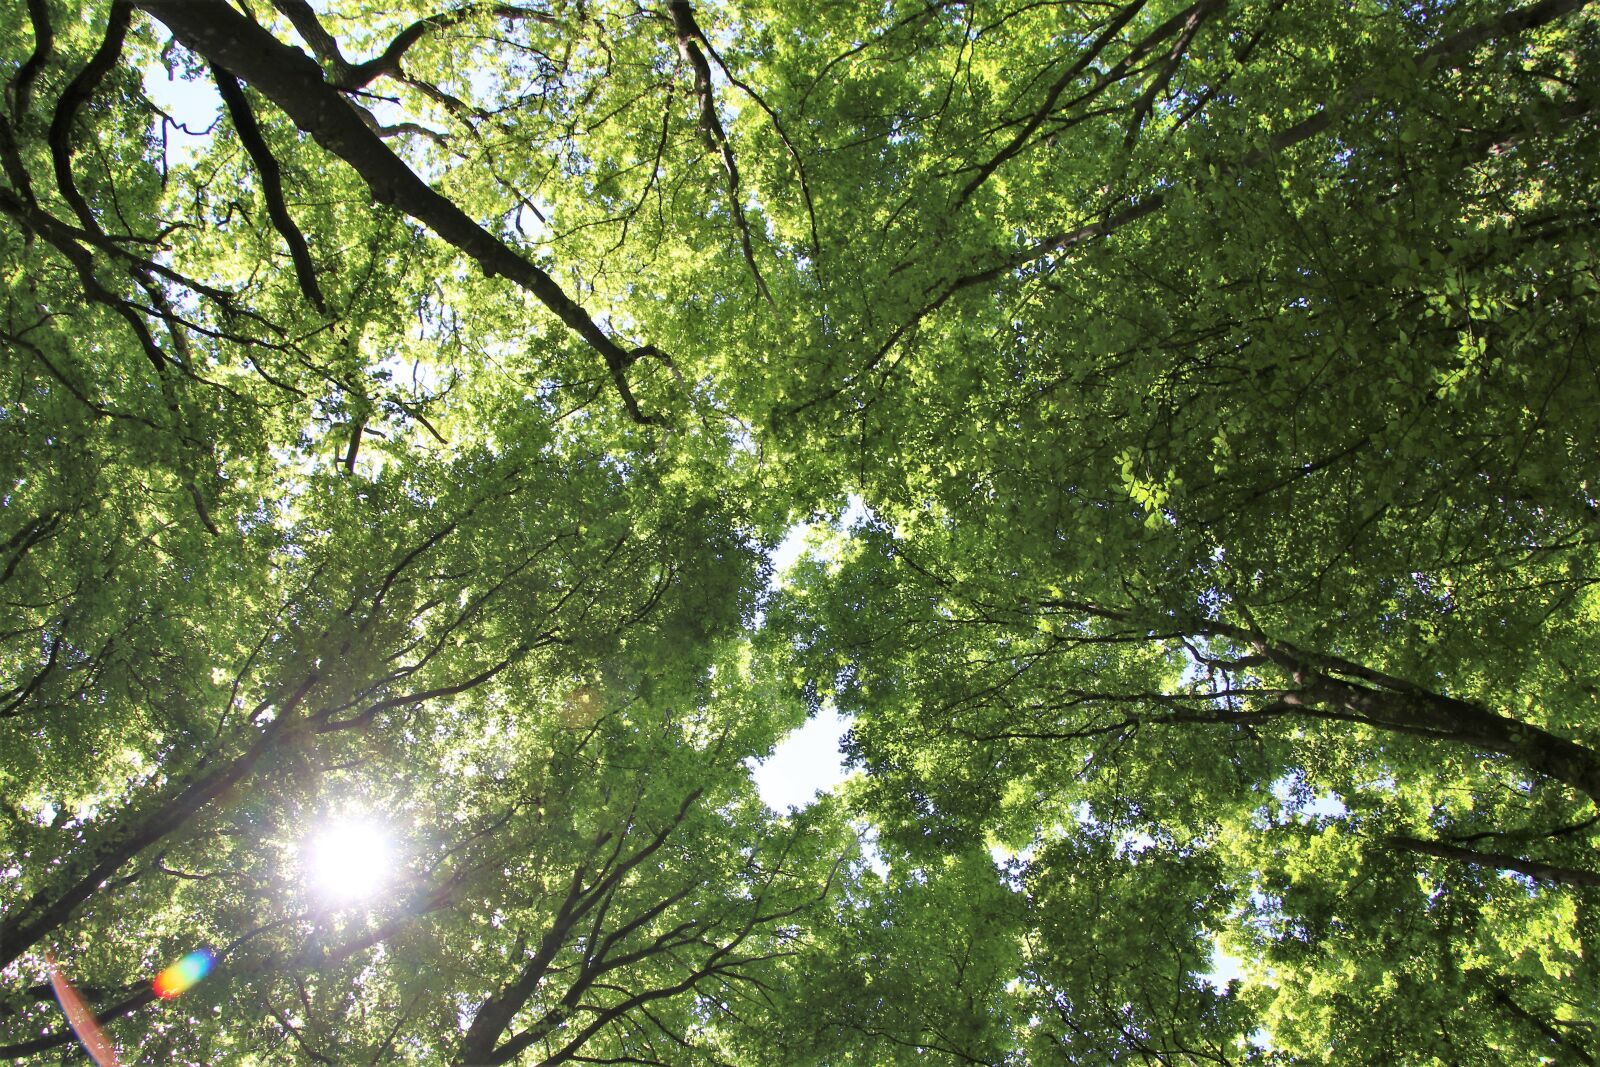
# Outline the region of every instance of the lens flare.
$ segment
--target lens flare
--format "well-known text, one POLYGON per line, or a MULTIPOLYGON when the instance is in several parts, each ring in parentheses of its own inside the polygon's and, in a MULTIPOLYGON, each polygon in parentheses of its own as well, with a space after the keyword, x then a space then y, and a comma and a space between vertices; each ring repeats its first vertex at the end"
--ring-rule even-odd
POLYGON ((52 952, 47 950, 44 955, 49 968, 49 980, 72 1030, 79 1039, 87 1053, 98 1067, 120 1067, 115 1050, 100 1029, 95 1014, 84 1002, 59 968, 52 952))
POLYGON ((214 965, 215 958, 210 949, 200 949, 189 953, 163 970, 154 980, 153 987, 157 996, 163 999, 172 999, 184 993, 207 975, 214 965))

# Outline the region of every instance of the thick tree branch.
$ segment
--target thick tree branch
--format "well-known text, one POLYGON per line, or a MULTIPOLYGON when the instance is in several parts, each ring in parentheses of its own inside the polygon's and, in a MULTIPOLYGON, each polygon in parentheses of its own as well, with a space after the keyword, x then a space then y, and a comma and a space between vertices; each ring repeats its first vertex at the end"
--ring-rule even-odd
MULTIPOLYGON (((0 1060, 19 1059, 52 1049, 69 1045, 78 1041, 78 1035, 68 1027, 46 1033, 39 1037, 26 1041, 0 1047, 0 1060)), ((96 1022, 103 1026, 135 1013, 157 999, 152 986, 146 982, 141 982, 137 992, 95 1013, 96 1022)))
POLYGON ((52 54, 54 42, 53 28, 50 21, 47 0, 28 0, 28 10, 35 40, 34 49, 18 69, 8 85, 12 114, 20 119, 27 112, 32 83, 52 54))
MULTIPOLYGON (((959 211, 973 194, 999 167, 1022 151, 1028 141, 1048 117, 1062 93, 1087 70, 1092 63, 1145 6, 1147 0, 1131 0, 1114 14, 1096 38, 1048 89, 1041 104, 1028 118, 1005 146, 982 165, 957 195, 951 209, 952 213, 959 211)), ((1179 23, 1171 26, 1175 32, 1179 23)))
POLYGON ((627 351, 608 335, 547 273, 472 220, 460 207, 425 183, 384 142, 325 78, 319 65, 303 51, 284 44, 222 0, 139 0, 138 6, 161 20, 186 47, 244 80, 286 112, 296 125, 358 172, 379 204, 392 205, 433 229, 442 239, 475 261, 487 276, 504 276, 534 296, 602 357, 629 416, 638 423, 657 424, 662 420, 642 413, 626 378, 627 351))
MULTIPOLYGON (((1222 638, 1253 649, 1259 656, 1289 676, 1293 686, 1273 691, 1275 706, 1313 717, 1338 719, 1410 735, 1469 744, 1514 759, 1532 771, 1570 785, 1600 803, 1600 752, 1537 726, 1497 713, 1477 703, 1448 696, 1336 656, 1306 651, 1255 631, 1212 619, 1163 617, 1162 628, 1173 628, 1190 635, 1222 638)), ((1046 598, 1035 605, 1048 610, 1063 610, 1135 626, 1140 621, 1133 613, 1087 602, 1046 598)))
POLYGON ((260 176, 269 218, 287 245, 301 291, 316 310, 325 316, 327 308, 318 283, 306 240, 290 214, 285 201, 280 170, 276 159, 263 137, 242 87, 230 73, 216 66, 211 73, 240 140, 260 176))
POLYGON ((1162 67, 1135 104, 1125 137, 1124 147, 1131 150, 1136 143, 1143 125, 1161 93, 1171 81, 1200 27, 1210 18, 1226 7, 1226 0, 1200 0, 1187 14, 1180 32, 1162 67))
POLYGON ((143 353, 156 370, 158 377, 164 376, 168 366, 168 358, 155 341, 137 308, 108 289, 97 277, 92 253, 69 236, 69 229, 44 212, 32 208, 5 189, 0 188, 0 211, 10 215, 26 228, 40 234, 67 259, 77 274, 85 297, 108 308, 125 321, 137 340, 143 353))
MULTIPOLYGON (((95 1017, 98 1024, 105 1025, 135 1013, 158 999, 152 983, 147 980, 140 980, 132 985, 108 991, 92 987, 77 987, 81 994, 98 998, 111 993, 126 993, 130 988, 134 991, 123 999, 96 1013, 95 1017)), ((0 1047, 0 1059, 20 1059, 38 1052, 70 1044, 79 1040, 71 1028, 63 1028, 29 1041, 0 1047)), ((226 960, 239 948, 263 933, 292 921, 280 919, 260 925, 238 936, 217 954, 219 959, 226 960)), ((43 1000, 54 999, 54 990, 48 985, 30 988, 29 993, 43 1000)))
POLYGON ((64 924, 117 870, 143 850, 173 832, 206 805, 246 779, 263 757, 280 742, 282 733, 295 718, 294 712, 320 678, 313 672, 283 704, 280 714, 246 751, 223 766, 201 776, 170 798, 142 815, 112 829, 104 838, 86 847, 87 854, 75 864, 83 872, 62 889, 48 884, 0 919, 0 968, 10 964, 52 931, 64 924))
POLYGON ((132 9, 127 0, 114 0, 109 10, 107 27, 101 44, 89 61, 70 82, 57 102, 48 134, 57 187, 87 231, 103 234, 103 230, 76 185, 72 170, 72 133, 77 114, 118 61, 130 24, 132 9))
POLYGON ((734 74, 713 45, 702 35, 701 40, 707 53, 716 63, 730 83, 751 98, 768 117, 776 133, 795 166, 796 174, 807 212, 811 236, 810 254, 814 263, 821 256, 821 246, 816 217, 815 206, 803 159, 788 135, 777 113, 751 86, 734 74))
POLYGON ((316 12, 307 0, 272 0, 273 6, 288 18, 295 30, 312 50, 318 59, 330 66, 339 80, 346 77, 352 65, 345 59, 336 38, 326 30, 316 12))
MULTIPOLYGON (((604 969, 604 958, 588 960, 559 1003, 526 1029, 501 1044, 500 1038, 538 986, 555 957, 580 922, 593 910, 606 908, 610 898, 627 876, 662 848, 673 832, 680 826, 703 790, 695 789, 686 796, 671 821, 622 863, 615 862, 626 842, 626 832, 617 839, 617 847, 593 884, 585 886, 587 872, 581 866, 575 873, 567 895, 535 953, 516 981, 481 1005, 463 1040, 457 1062, 460 1067, 506 1063, 561 1024, 604 969)), ((616 940, 611 938, 602 946, 608 949, 616 940)))
POLYGON ((1517 872, 1535 879, 1569 885, 1600 887, 1600 873, 1587 870, 1556 865, 1503 853, 1473 850, 1439 841, 1421 839, 1403 835, 1390 835, 1385 841, 1397 849, 1473 865, 1517 872))
POLYGON ((1178 35, 1179 39, 1170 51, 1168 62, 1150 81, 1145 98, 1135 102, 1127 144, 1131 146, 1145 113, 1171 78, 1199 27, 1226 4, 1226 0, 1198 0, 1191 6, 1177 13, 1130 47, 1127 53, 1108 69, 1097 74, 1089 87, 1071 100, 1059 102, 1060 94, 1075 80, 1083 75, 1114 37, 1143 4, 1129 4, 1119 11, 1111 24, 1070 69, 1048 90, 1044 104, 1024 120, 1014 120, 1004 125, 1022 124, 1022 128, 1005 148, 981 166, 964 168, 956 173, 977 169, 977 173, 957 196, 952 212, 964 206, 976 190, 1006 162, 1027 149, 1031 140, 1051 115, 1059 111, 1077 112, 1058 121, 1051 131, 1058 133, 1090 116, 1123 111, 1123 105, 1114 105, 1086 112, 1082 108, 1134 73, 1144 73, 1136 65, 1169 38, 1178 35))
POLYGON ((567 893, 534 953, 515 980, 480 1006, 462 1040, 458 1064, 467 1067, 491 1062, 495 1044, 542 979, 581 916, 577 910, 583 897, 585 869, 581 866, 575 871, 567 893))
POLYGON ((1593 1056, 1573 1040, 1571 1035, 1564 1033, 1549 1022, 1534 1015, 1515 1002, 1507 989, 1497 986, 1493 991, 1493 999, 1514 1017, 1536 1029, 1562 1051, 1579 1063, 1592 1066, 1596 1062, 1593 1056))
POLYGON ((336 40, 326 29, 315 11, 306 0, 273 0, 273 6, 286 16, 320 61, 327 65, 333 74, 332 84, 342 90, 351 91, 363 88, 381 76, 404 78, 400 62, 406 52, 427 33, 454 25, 472 17, 488 14, 509 20, 531 19, 559 27, 560 20, 544 12, 508 4, 475 5, 439 13, 416 20, 395 36, 379 56, 356 64, 349 63, 336 40))
POLYGON ((398 33, 379 56, 350 67, 335 84, 342 89, 351 90, 364 87, 381 76, 400 76, 400 60, 409 49, 427 33, 457 24, 469 18, 486 14, 509 20, 530 19, 557 26, 561 23, 551 15, 533 9, 504 4, 489 4, 466 7, 429 16, 414 22, 398 33))

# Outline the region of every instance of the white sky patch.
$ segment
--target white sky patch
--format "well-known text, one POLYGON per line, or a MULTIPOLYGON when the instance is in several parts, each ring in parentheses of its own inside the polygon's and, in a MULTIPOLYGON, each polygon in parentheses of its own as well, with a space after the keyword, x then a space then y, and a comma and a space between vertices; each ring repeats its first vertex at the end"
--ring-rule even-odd
POLYGON ((851 493, 848 497, 847 509, 841 516, 837 524, 838 528, 847 530, 868 518, 870 513, 862 497, 857 494, 851 493))
POLYGON ((1155 839, 1149 834, 1140 830, 1133 830, 1122 834, 1118 840, 1116 848, 1118 857, 1124 859, 1130 859, 1138 856, 1156 845, 1155 839))
POLYGON ((220 117, 222 102, 213 83, 205 79, 187 79, 180 76, 172 76, 159 64, 152 64, 143 70, 143 86, 145 95, 173 121, 165 123, 158 117, 153 120, 153 133, 160 138, 163 124, 166 128, 167 165, 190 162, 208 141, 220 117))
POLYGON ((1319 817, 1342 818, 1348 814, 1348 809, 1339 796, 1329 790, 1315 796, 1307 802, 1300 802, 1295 795, 1296 781, 1294 775, 1286 775, 1274 780, 1270 790, 1282 806, 1300 822, 1308 822, 1319 817))
POLYGON ((848 776, 840 746, 851 720, 828 707, 794 731, 777 745, 772 757, 751 764, 752 777, 763 802, 775 812, 784 812, 793 807, 805 807, 813 802, 817 793, 832 790, 848 776))
POLYGON ((802 523, 791 526, 782 540, 774 550, 771 557, 774 579, 788 571, 805 552, 807 535, 811 525, 802 523))
MULTIPOLYGON (((778 744, 772 756, 763 761, 749 761, 754 781, 765 804, 776 812, 809 805, 819 792, 830 791, 848 777, 840 747, 851 720, 830 707, 806 722, 778 744)), ((822 528, 844 533, 870 514, 861 496, 850 493, 844 512, 828 528, 819 523, 797 523, 790 527, 772 554, 773 573, 768 585, 771 591, 781 585, 782 576, 810 549, 818 549, 825 557, 829 552, 828 544, 819 545, 814 535, 822 528)))
POLYGON ((1231 981, 1244 978, 1244 961, 1223 949, 1217 942, 1212 941, 1212 965, 1210 970, 1201 976, 1201 981, 1219 992, 1226 992, 1231 981))
POLYGON ((992 843, 989 847, 989 853, 993 862, 997 867, 1001 867, 1014 858, 1019 858, 1018 853, 1003 843, 992 843))
POLYGON ((1314 799, 1305 809, 1305 814, 1315 817, 1334 817, 1341 818, 1348 814, 1348 809, 1339 797, 1329 791, 1314 799))
MULTIPOLYGON (((441 390, 443 379, 437 367, 433 364, 414 357, 409 358, 398 353, 392 353, 382 358, 377 364, 377 369, 388 372, 390 381, 416 394, 424 396, 437 395, 441 390)), ((430 340, 424 336, 421 340, 430 340)))
POLYGON ((890 874, 887 862, 878 846, 878 835, 875 828, 864 822, 854 822, 853 825, 857 831, 865 865, 880 877, 886 880, 890 874))
MULTIPOLYGON (((825 526, 820 523, 801 522, 790 526, 770 557, 773 567, 772 587, 776 587, 785 573, 813 546, 813 533, 829 529, 841 533, 848 532, 852 527, 868 518, 871 513, 859 495, 853 493, 848 495, 846 508, 835 522, 825 526)), ((827 542, 815 546, 824 558, 830 557, 831 553, 827 542)))

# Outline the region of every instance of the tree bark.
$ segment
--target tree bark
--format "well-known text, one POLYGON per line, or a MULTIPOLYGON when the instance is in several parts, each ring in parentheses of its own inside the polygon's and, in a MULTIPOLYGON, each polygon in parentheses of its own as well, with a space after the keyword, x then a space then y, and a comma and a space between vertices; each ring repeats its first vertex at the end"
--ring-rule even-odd
POLYGON ((1387 839, 1390 845, 1398 849, 1476 865, 1517 872, 1536 879, 1570 885, 1600 887, 1600 873, 1576 868, 1571 868, 1518 857, 1511 854, 1473 850, 1437 841, 1425 840, 1402 835, 1393 835, 1387 839))
POLYGON ((642 414, 623 373, 634 360, 545 272, 475 222, 451 200, 434 190, 408 167, 363 120, 356 108, 325 80, 322 68, 306 53, 283 42, 221 0, 138 0, 138 6, 161 21, 185 47, 251 85, 285 112, 301 131, 356 170, 377 202, 395 207, 431 228, 442 239, 475 261, 488 276, 503 275, 530 293, 602 356, 629 415, 639 423, 655 423, 661 420, 642 414))

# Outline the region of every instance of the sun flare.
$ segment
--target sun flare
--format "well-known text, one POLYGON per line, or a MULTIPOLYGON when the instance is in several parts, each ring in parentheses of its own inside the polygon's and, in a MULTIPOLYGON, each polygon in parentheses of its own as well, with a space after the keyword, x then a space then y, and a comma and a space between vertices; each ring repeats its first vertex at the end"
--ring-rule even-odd
POLYGON ((393 841, 389 830, 380 822, 366 815, 338 816, 313 833, 304 845, 303 860, 304 873, 310 887, 322 898, 331 904, 344 905, 369 899, 386 887, 392 876, 395 860, 393 841))

